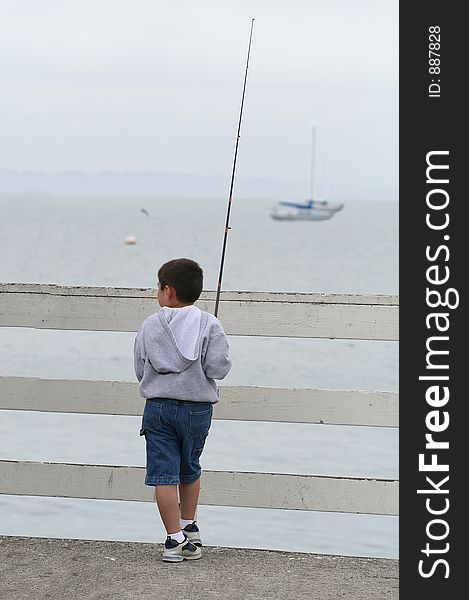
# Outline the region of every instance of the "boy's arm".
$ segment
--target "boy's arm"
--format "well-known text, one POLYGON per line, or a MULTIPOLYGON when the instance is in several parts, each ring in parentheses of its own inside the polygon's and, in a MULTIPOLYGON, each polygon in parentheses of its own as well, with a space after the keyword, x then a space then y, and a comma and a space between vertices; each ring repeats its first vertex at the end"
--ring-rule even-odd
POLYGON ((214 379, 222 379, 227 375, 231 368, 231 361, 228 356, 229 348, 228 342, 225 333, 221 332, 209 340, 209 341, 203 362, 203 368, 207 377, 214 379))
POLYGON ((134 368, 137 379, 140 382, 143 377, 144 371, 145 360, 143 356, 141 345, 142 345, 142 340, 141 329, 137 335, 135 339, 134 346, 134 368))

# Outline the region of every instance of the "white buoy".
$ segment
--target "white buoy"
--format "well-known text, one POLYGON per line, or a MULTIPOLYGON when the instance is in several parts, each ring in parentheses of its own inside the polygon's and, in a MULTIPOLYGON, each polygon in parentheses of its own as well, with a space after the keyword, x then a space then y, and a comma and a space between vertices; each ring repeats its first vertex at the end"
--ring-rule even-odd
POLYGON ((136 244, 136 240, 135 236, 127 236, 125 239, 125 244, 129 245, 133 245, 136 244))

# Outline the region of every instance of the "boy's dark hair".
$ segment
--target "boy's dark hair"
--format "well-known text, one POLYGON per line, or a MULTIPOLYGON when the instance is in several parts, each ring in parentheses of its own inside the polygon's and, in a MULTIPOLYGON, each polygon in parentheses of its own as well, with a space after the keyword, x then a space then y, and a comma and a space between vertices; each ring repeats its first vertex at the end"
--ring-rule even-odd
POLYGON ((195 302, 199 297, 203 288, 203 272, 200 266, 195 261, 185 258, 179 258, 167 262, 161 266, 158 272, 159 285, 162 290, 167 284, 175 289, 178 300, 182 302, 195 302))

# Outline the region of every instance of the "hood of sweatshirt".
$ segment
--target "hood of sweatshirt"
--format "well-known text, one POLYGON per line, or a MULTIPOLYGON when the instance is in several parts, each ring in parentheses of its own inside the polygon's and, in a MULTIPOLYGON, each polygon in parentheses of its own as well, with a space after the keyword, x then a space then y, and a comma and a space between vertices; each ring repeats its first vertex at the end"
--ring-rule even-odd
POLYGON ((155 370, 160 373, 181 372, 188 368, 199 356, 200 351, 199 342, 202 325, 202 311, 193 305, 177 308, 162 307, 145 332, 146 347, 149 359, 155 370))

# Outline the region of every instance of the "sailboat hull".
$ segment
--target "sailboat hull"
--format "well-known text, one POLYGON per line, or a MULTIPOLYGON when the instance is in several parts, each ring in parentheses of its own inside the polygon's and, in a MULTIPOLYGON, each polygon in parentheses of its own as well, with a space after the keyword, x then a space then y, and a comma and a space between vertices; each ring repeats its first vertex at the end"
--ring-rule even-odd
POLYGON ((289 211, 274 211, 271 213, 271 217, 276 220, 289 221, 321 221, 330 219, 333 215, 334 211, 315 209, 307 209, 309 210, 289 211))

